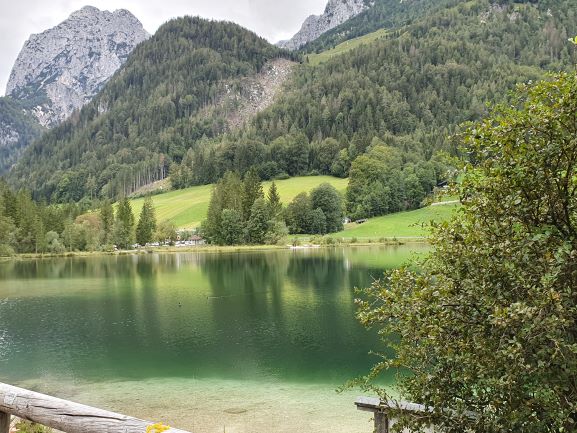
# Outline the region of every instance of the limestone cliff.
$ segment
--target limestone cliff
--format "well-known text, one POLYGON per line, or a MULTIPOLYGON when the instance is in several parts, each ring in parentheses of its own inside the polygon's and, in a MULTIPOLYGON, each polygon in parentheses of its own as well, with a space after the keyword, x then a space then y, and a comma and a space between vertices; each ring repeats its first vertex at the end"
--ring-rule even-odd
POLYGON ((282 41, 277 44, 280 47, 292 50, 296 50, 308 43, 316 39, 324 33, 352 18, 367 9, 368 6, 366 0, 329 0, 327 5, 323 14, 319 16, 315 15, 309 16, 304 22, 300 31, 287 41, 282 41))
POLYGON ((12 70, 5 94, 15 100, 23 101, 42 126, 51 127, 66 119, 73 111, 80 108, 92 99, 110 77, 119 69, 135 46, 149 37, 139 20, 126 10, 102 11, 94 7, 87 6, 72 14, 67 20, 57 26, 42 33, 31 35, 20 53, 12 70))

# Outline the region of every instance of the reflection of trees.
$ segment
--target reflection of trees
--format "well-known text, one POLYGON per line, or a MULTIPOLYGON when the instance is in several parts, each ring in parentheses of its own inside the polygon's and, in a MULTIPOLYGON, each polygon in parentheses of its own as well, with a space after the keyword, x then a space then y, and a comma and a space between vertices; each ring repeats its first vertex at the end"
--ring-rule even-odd
POLYGON ((107 375, 130 376, 147 365, 152 370, 157 368, 159 351, 155 352, 160 340, 158 285, 157 280, 158 271, 151 256, 131 257, 127 256, 24 261, 16 264, 7 276, 13 280, 22 279, 39 280, 32 289, 32 293, 23 293, 22 297, 11 300, 9 305, 0 305, 0 328, 6 329, 12 348, 10 357, 0 361, 0 369, 4 370, 4 362, 8 362, 6 369, 18 380, 28 379, 43 371, 50 371, 54 374, 77 374, 100 377, 107 375), (62 281, 58 292, 51 291, 48 295, 39 286, 46 280, 62 281), (25 377, 17 377, 20 371, 25 377), (82 281, 87 281, 84 288, 82 281))
POLYGON ((322 253, 304 254, 297 252, 293 254, 287 272, 288 279, 297 287, 301 289, 321 290, 333 295, 347 283, 347 277, 348 271, 345 266, 343 257, 334 255, 323 251, 322 253))
POLYGON ((7 363, 0 358, 0 370, 15 364, 14 372, 21 371, 27 374, 52 368, 66 374, 101 377, 136 377, 170 375, 189 375, 243 378, 269 374, 300 380, 326 378, 330 371, 349 377, 367 368, 367 352, 373 341, 355 322, 352 286, 365 286, 378 272, 348 265, 348 252, 323 250, 315 252, 278 251, 236 254, 176 254, 55 259, 17 262, 0 267, 0 274, 10 279, 29 279, 33 282, 29 295, 14 299, 8 308, 0 304, 0 329, 8 329, 8 337, 16 349, 10 353, 7 363), (49 280, 54 288, 49 294, 41 288, 49 280), (191 291, 189 281, 203 281, 191 291))
POLYGON ((124 278, 128 276, 144 275, 145 273, 158 272, 166 273, 170 272, 177 273, 182 266, 198 264, 199 260, 199 254, 152 254, 150 255, 140 255, 83 257, 55 258, 0 262, 0 277, 4 279, 46 279, 103 278, 124 278))
POLYGON ((202 271, 208 276, 213 297, 241 295, 253 295, 271 290, 275 292, 283 288, 284 282, 284 275, 289 262, 285 254, 270 252, 268 253, 226 254, 205 255, 202 259, 201 264, 202 271))
POLYGON ((346 290, 350 292, 352 300, 353 287, 364 287, 372 282, 372 278, 378 278, 383 274, 383 269, 368 268, 357 264, 351 266, 349 259, 350 250, 332 250, 314 251, 310 254, 308 253, 296 252, 292 255, 287 272, 287 277, 295 287, 304 290, 322 291, 331 296, 335 296, 346 290))
POLYGON ((337 375, 351 368, 355 368, 355 373, 363 371, 358 367, 367 366, 367 352, 372 338, 363 331, 354 318, 353 290, 350 281, 365 283, 371 278, 366 269, 348 269, 345 254, 334 251, 298 252, 283 251, 270 253, 225 255, 206 257, 202 264, 202 269, 210 281, 212 297, 209 301, 213 312, 212 317, 221 332, 220 343, 239 350, 234 353, 234 362, 242 368, 248 369, 253 366, 297 379, 313 378, 317 375, 326 378, 332 369, 337 375), (356 350, 366 344, 366 349, 356 350))

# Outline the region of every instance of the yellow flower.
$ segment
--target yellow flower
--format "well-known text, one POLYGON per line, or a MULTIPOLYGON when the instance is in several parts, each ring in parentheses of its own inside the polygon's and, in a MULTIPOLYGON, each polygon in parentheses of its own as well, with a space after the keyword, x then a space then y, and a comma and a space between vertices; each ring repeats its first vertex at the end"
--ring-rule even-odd
POLYGON ((161 423, 158 423, 147 426, 146 431, 146 433, 162 433, 165 431, 170 429, 170 426, 164 425, 161 423))

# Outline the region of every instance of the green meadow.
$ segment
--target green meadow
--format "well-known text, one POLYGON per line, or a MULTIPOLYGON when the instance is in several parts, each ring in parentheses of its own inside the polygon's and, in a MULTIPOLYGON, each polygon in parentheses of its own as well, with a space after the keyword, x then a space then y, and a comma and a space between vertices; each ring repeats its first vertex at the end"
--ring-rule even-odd
POLYGON ((322 52, 318 54, 310 54, 306 56, 310 65, 314 66, 327 61, 333 57, 346 53, 349 51, 362 45, 370 43, 386 35, 387 30, 381 29, 372 33, 349 40, 338 45, 331 49, 322 52))
MULTIPOLYGON (((420 238, 428 236, 426 225, 433 220, 438 221, 448 219, 453 212, 458 208, 458 203, 450 203, 432 206, 412 211, 397 213, 371 219, 362 224, 351 223, 346 226, 344 231, 330 235, 333 237, 349 239, 356 238, 360 241, 370 239, 389 238, 420 238)), ((203 185, 152 196, 158 222, 168 220, 181 229, 190 229, 198 227, 206 217, 213 185, 203 185)), ((334 186, 338 191, 344 194, 348 180, 326 176, 308 176, 276 181, 277 186, 282 200, 285 205, 292 201, 296 195, 304 191, 309 192, 322 183, 327 182, 334 186)), ((139 198, 131 201, 134 213, 138 219, 144 200, 139 198)), ((266 194, 272 182, 263 182, 263 188, 266 194)))
POLYGON ((458 202, 438 205, 430 206, 416 210, 388 215, 371 219, 362 224, 351 223, 346 226, 344 231, 330 235, 335 238, 345 238, 349 239, 356 238, 360 241, 364 239, 395 238, 401 239, 406 238, 420 238, 425 237, 429 234, 427 226, 431 221, 440 221, 449 219, 459 206, 458 202))
MULTIPOLYGON (((187 229, 198 227, 206 217, 213 185, 205 185, 192 187, 187 189, 174 191, 158 195, 152 197, 158 222, 168 220, 175 224, 178 228, 187 229)), ((326 182, 331 184, 340 192, 344 194, 349 180, 325 176, 307 176, 275 181, 282 201, 286 205, 297 195, 302 192, 308 192, 321 184, 326 182)), ((131 200, 132 208, 137 219, 140 214, 144 200, 143 198, 131 200)), ((263 182, 263 188, 266 195, 270 187, 271 182, 263 182)))

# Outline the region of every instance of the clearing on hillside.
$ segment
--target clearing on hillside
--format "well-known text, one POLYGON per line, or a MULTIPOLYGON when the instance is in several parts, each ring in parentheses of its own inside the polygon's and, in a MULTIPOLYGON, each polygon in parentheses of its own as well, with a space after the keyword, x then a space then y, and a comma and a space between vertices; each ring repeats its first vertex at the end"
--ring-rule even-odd
MULTIPOLYGON (((202 221, 206 218, 213 185, 203 185, 157 195, 152 197, 156 213, 157 222, 168 220, 181 229, 190 229, 199 227, 202 221)), ((307 176, 275 181, 282 201, 286 205, 297 195, 302 192, 309 192, 319 185, 326 182, 332 185, 340 192, 344 194, 348 180, 327 176, 307 176)), ((145 198, 130 200, 135 217, 139 217, 145 198)), ((263 188, 266 195, 272 182, 263 182, 263 188)))
POLYGON ((344 42, 330 49, 317 54, 307 54, 304 58, 308 58, 308 62, 312 67, 329 60, 335 56, 343 54, 360 46, 363 44, 368 44, 386 35, 388 30, 384 29, 381 29, 374 32, 344 42))

